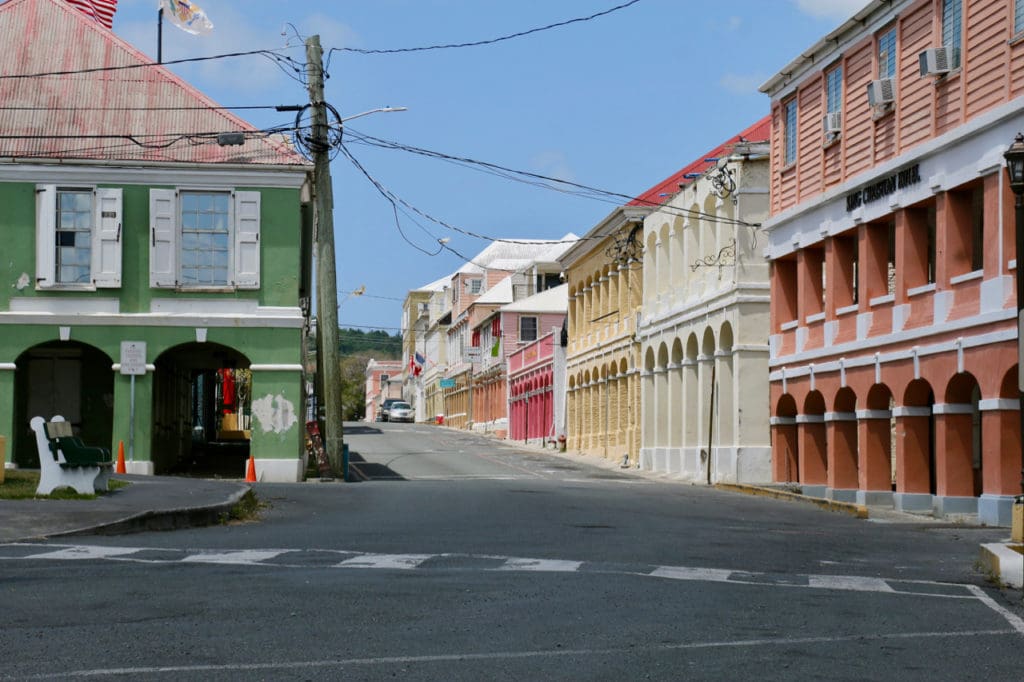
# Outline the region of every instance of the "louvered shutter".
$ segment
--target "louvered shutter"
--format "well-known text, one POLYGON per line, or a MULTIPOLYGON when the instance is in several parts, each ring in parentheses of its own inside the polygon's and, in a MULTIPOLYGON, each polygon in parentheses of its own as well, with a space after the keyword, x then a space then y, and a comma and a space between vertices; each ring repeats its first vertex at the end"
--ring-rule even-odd
POLYGON ((92 244, 92 253, 91 274, 94 285, 98 288, 115 288, 121 286, 122 256, 122 188, 98 188, 95 193, 95 217, 92 244))
POLYGON ((35 279, 37 287, 41 288, 52 287, 55 283, 55 267, 56 185, 41 185, 36 187, 36 272, 35 279))
POLYGON ((150 287, 175 287, 177 283, 177 255, 178 241, 176 195, 175 190, 159 189, 150 189, 150 287))
POLYGON ((259 192, 239 191, 234 194, 234 283, 237 288, 255 289, 260 287, 260 218, 261 196, 259 192))

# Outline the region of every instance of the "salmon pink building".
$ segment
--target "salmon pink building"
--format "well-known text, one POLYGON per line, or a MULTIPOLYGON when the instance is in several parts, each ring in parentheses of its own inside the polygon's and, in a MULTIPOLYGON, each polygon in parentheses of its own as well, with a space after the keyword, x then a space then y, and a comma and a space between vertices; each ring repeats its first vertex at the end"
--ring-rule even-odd
POLYGON ((849 21, 806 50, 761 88, 772 98, 771 218, 766 224, 771 271, 770 392, 773 479, 801 483, 805 493, 944 516, 976 514, 983 523, 1008 525, 1013 496, 1021 492, 1021 436, 1019 423, 1017 303, 1015 295, 1014 198, 1008 185, 1003 154, 1024 125, 1024 9, 1022 0, 874 0, 849 21))

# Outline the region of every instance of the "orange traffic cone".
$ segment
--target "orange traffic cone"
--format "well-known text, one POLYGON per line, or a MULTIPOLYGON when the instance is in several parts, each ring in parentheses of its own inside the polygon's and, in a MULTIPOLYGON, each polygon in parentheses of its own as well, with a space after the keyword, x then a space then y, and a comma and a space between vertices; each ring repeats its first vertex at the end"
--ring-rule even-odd
POLYGON ((255 467, 255 462, 254 458, 251 454, 248 460, 246 474, 246 482, 253 483, 257 482, 255 467))
POLYGON ((126 469, 124 451, 124 445, 123 441, 119 441, 118 455, 115 469, 115 473, 122 474, 126 474, 126 469))

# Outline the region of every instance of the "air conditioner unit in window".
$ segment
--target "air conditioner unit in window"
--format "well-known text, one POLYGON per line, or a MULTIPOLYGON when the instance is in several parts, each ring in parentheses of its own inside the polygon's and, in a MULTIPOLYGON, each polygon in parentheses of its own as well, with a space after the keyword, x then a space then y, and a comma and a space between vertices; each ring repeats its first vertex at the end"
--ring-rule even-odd
POLYGON ((826 134, 837 134, 841 132, 841 112, 828 112, 823 118, 823 132, 826 134))
POLYGON ((945 47, 931 48, 921 52, 919 56, 920 73, 921 77, 942 75, 951 71, 953 54, 951 48, 945 47))
POLYGON ((876 107, 889 104, 895 101, 895 83, 893 78, 886 78, 872 81, 867 85, 867 92, 868 102, 871 107, 876 107))

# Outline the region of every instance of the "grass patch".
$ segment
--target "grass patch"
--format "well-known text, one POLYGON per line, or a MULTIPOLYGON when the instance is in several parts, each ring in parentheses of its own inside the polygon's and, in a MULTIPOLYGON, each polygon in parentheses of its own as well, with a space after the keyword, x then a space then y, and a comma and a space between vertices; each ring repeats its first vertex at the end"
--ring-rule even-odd
POLYGON ((259 520, 261 511, 270 505, 258 499, 254 491, 249 489, 242 497, 222 518, 221 522, 225 524, 230 524, 254 522, 259 520))
MULTIPOLYGON (((0 499, 14 500, 21 499, 89 500, 97 498, 97 494, 82 495, 70 488, 59 488, 49 495, 36 495, 40 475, 38 471, 22 470, 7 470, 5 474, 5 480, 0 485, 0 499)), ((108 486, 110 491, 126 487, 130 482, 111 479, 108 486)))

